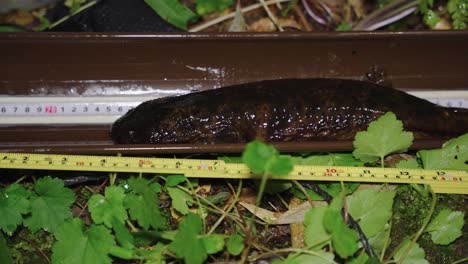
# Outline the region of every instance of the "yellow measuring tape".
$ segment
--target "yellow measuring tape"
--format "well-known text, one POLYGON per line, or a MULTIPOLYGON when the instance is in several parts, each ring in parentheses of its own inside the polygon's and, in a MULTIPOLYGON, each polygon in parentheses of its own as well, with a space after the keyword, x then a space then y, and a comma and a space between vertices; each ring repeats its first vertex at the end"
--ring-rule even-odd
MULTIPOLYGON (((48 170, 118 172, 141 173, 182 174, 188 177, 236 179, 249 179, 256 178, 244 164, 229 163, 219 160, 156 158, 72 155, 33 154, 25 153, 0 153, 0 168, 9 169, 25 169, 48 170)), ((379 183, 403 183, 426 184, 430 185, 436 193, 468 194, 468 171, 406 169, 363 167, 317 166, 296 165, 290 175, 278 177, 272 177, 272 179, 291 180, 332 181, 379 183)))

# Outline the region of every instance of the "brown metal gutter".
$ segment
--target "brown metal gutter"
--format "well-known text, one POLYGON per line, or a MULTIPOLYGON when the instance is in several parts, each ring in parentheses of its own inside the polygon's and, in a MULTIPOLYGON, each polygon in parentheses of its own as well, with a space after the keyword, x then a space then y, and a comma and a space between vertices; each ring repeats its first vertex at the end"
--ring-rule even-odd
MULTIPOLYGON (((0 64, 0 96, 37 95, 64 96, 84 96, 91 86, 117 87, 126 92, 136 89, 185 90, 201 90, 239 83, 268 79, 287 78, 308 78, 317 77, 362 79, 372 66, 378 66, 386 71, 388 78, 395 88, 406 90, 468 90, 468 78, 466 74, 468 67, 468 32, 367 32, 288 34, 165 34, 161 35, 149 34, 32 33, 0 34, 0 49, 4 51, 0 64)), ((120 146, 111 144, 108 134, 109 125, 62 125, 49 124, 40 126, 0 126, 0 151, 108 154, 120 153, 137 154, 153 153, 240 152, 244 145, 120 146)), ((316 142, 305 143, 279 144, 280 149, 284 151, 335 151, 352 149, 351 142, 316 142)), ((418 142, 414 148, 428 148, 440 146, 442 140, 418 142)))

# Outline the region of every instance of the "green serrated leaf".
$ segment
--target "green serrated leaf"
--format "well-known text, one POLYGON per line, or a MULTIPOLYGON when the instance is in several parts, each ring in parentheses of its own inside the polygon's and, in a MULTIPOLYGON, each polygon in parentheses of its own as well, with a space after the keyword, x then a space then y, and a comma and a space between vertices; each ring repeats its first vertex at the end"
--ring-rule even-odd
POLYGON ((150 184, 150 188, 151 188, 153 192, 158 193, 160 193, 162 191, 162 187, 160 183, 156 182, 154 182, 150 184))
POLYGON ((124 204, 127 209, 132 220, 136 220, 143 229, 147 230, 151 227, 156 229, 165 227, 165 221, 159 209, 159 203, 157 194, 158 188, 161 188, 161 186, 154 183, 150 185, 146 179, 142 178, 130 178, 127 185, 131 186, 132 191, 125 196, 124 204), (159 186, 157 189, 153 186, 159 186))
POLYGON ((367 264, 381 264, 381 263, 378 258, 374 257, 370 258, 364 263, 367 264))
POLYGON ((420 150, 417 154, 420 158, 425 169, 440 169, 463 170, 468 171, 468 133, 450 140, 444 143, 441 149, 427 150, 420 150))
MULTIPOLYGON (((335 197, 341 193, 342 188, 341 183, 326 183, 322 184, 318 184, 318 187, 333 197, 335 197)), ((346 194, 350 194, 354 192, 360 185, 360 183, 344 183, 344 189, 346 194)), ((304 186, 304 188, 309 196, 313 200, 321 201, 325 199, 312 190, 304 186)), ((298 190, 296 186, 294 184, 291 189, 291 192, 297 197, 305 200, 306 198, 302 191, 298 190)))
POLYGON ((234 234, 230 236, 227 243, 227 249, 229 253, 230 254, 236 256, 240 254, 241 254, 244 249, 244 239, 241 235, 237 234, 234 234))
POLYGON ((37 180, 35 187, 35 193, 31 197, 31 216, 24 220, 24 224, 33 232, 35 232, 41 228, 52 233, 56 233, 57 229, 66 219, 71 218, 71 212, 70 208, 76 198, 72 190, 64 187, 64 182, 59 179, 49 177, 45 177, 37 180))
POLYGON ((347 209, 350 214, 359 224, 362 230, 367 237, 372 237, 385 229, 385 225, 390 219, 392 215, 392 209, 395 191, 379 191, 375 189, 361 189, 347 197, 347 209))
POLYGON ((411 159, 413 160, 402 160, 395 165, 396 168, 404 168, 413 169, 417 169, 422 168, 416 159, 411 159))
POLYGON ((119 244, 128 249, 133 249, 134 247, 134 239, 125 225, 115 218, 113 218, 112 221, 112 226, 116 237, 119 244))
POLYGON ((459 30, 465 29, 467 28, 468 18, 468 10, 467 5, 468 5, 466 0, 449 0, 447 6, 448 9, 451 15, 453 23, 453 28, 459 30))
POLYGON ((429 263, 425 258, 425 253, 423 249, 416 243, 412 246, 410 250, 406 256, 402 261, 400 260, 411 242, 410 240, 405 240, 401 245, 399 249, 395 254, 393 259, 396 263, 407 264, 429 264, 429 263))
POLYGON ((28 199, 32 193, 27 190, 19 184, 11 184, 8 188, 4 189, 0 189, 0 227, 6 234, 11 235, 16 230, 17 226, 23 222, 23 215, 30 211, 30 203, 28 199))
POLYGON ((188 27, 188 23, 196 19, 197 15, 189 9, 183 5, 177 0, 145 0, 145 3, 149 5, 159 16, 173 25, 186 31, 188 27))
POLYGON ((330 203, 328 207, 331 212, 331 210, 335 211, 340 212, 344 205, 345 192, 342 190, 337 196, 333 198, 332 202, 330 203))
POLYGON ((363 166, 364 162, 355 159, 352 154, 348 153, 329 153, 331 154, 309 156, 304 158, 300 157, 292 157, 293 164, 298 165, 307 165, 330 166, 363 166))
POLYGON ((327 233, 332 234, 338 226, 340 226, 342 222, 343 222, 342 217, 340 212, 335 210, 330 210, 328 207, 324 214, 323 223, 324 226, 327 233))
POLYGON ((338 255, 342 258, 346 258, 351 256, 359 249, 358 243, 359 237, 355 230, 351 229, 342 222, 341 224, 334 228, 332 235, 332 243, 333 247, 338 255))
POLYGON ((352 30, 352 26, 349 24, 341 24, 337 26, 335 30, 338 31, 350 31, 352 30))
POLYGON ((308 251, 298 255, 296 254, 290 254, 286 260, 285 259, 284 264, 335 264, 334 258, 333 254, 329 252, 319 251, 308 251))
POLYGON ((169 244, 168 249, 174 253, 179 257, 184 259, 185 263, 190 264, 201 264, 206 260, 208 256, 204 244, 198 236, 202 231, 202 223, 201 218, 197 215, 193 214, 189 214, 180 221, 179 227, 179 231, 175 237, 171 244, 169 244))
POLYGON ((13 260, 11 256, 10 250, 6 242, 6 240, 2 232, 0 232, 0 263, 5 264, 13 264, 13 260))
POLYGON ((167 187, 167 192, 170 197, 172 200, 172 207, 180 213, 184 215, 188 214, 190 212, 188 206, 189 206, 193 205, 194 201, 191 195, 188 194, 184 191, 176 187, 167 187))
POLYGON ((233 5, 233 0, 195 0, 196 8, 196 10, 199 15, 203 15, 215 12, 220 12, 233 5))
POLYGON ((270 160, 267 164, 267 170, 266 168, 267 173, 273 176, 285 176, 289 174, 293 169, 293 164, 290 157, 288 156, 280 156, 270 160))
POLYGON ((435 27, 437 23, 439 23, 441 19, 440 18, 437 14, 437 13, 432 10, 428 10, 425 14, 423 19, 426 25, 427 25, 431 28, 433 28, 435 27))
POLYGON ((266 172, 267 164, 271 159, 279 155, 277 151, 273 146, 265 144, 259 141, 253 141, 248 143, 242 155, 242 160, 249 168, 253 173, 258 174, 262 174, 266 172))
POLYGON ((307 246, 313 249, 320 249, 327 241, 331 239, 331 237, 325 229, 323 224, 324 220, 324 216, 327 209, 327 207, 323 206, 321 207, 314 207, 310 209, 306 213, 304 219, 304 227, 305 225, 304 234, 304 241, 307 246))
POLYGON ((424 232, 429 232, 431 235, 432 241, 437 244, 445 245, 449 244, 462 235, 462 228, 464 224, 464 213, 457 211, 452 211, 448 209, 444 209, 433 219, 426 228, 424 232))
POLYGON ((341 210, 343 207, 344 201, 344 197, 345 193, 343 191, 336 197, 335 197, 327 208, 324 213, 323 222, 322 222, 325 229, 331 236, 332 243, 333 247, 338 255, 342 258, 346 258, 352 255, 357 251, 358 247, 358 241, 359 237, 355 231, 347 226, 346 225, 341 215, 341 210))
POLYGON ((144 250, 144 249, 139 251, 139 254, 143 256, 144 262, 146 264, 164 264, 166 263, 165 256, 163 252, 165 245, 159 242, 149 250, 144 250))
POLYGON ((219 252, 223 250, 224 246, 224 235, 218 234, 215 234, 205 237, 202 238, 204 245, 208 254, 214 254, 219 252))
POLYGON ((101 264, 111 263, 111 259, 108 255, 112 247, 115 247, 115 242, 109 230, 102 226, 93 225, 86 231, 83 230, 83 223, 79 218, 75 218, 67 221, 57 229, 56 236, 57 240, 52 249, 52 263, 55 264, 61 263, 74 264, 84 264, 86 263, 101 264))
POLYGON ((185 182, 186 180, 185 176, 181 175, 171 175, 166 178, 166 186, 170 187, 174 187, 181 183, 185 182))
POLYGON ((378 233, 374 236, 370 237, 368 237, 369 244, 371 245, 377 255, 379 255, 382 251, 385 246, 386 239, 388 234, 388 230, 389 226, 385 226, 387 227, 382 231, 378 233))
POLYGON ((366 162, 373 162, 383 158, 387 155, 393 153, 406 151, 411 145, 413 141, 413 133, 403 131, 403 123, 396 118, 395 114, 391 112, 388 112, 376 120, 370 123, 367 130, 356 133, 353 143, 355 149, 353 152, 354 157, 366 162))
POLYGON ((127 213, 123 204, 124 198, 125 196, 124 191, 121 187, 117 186, 108 186, 105 191, 105 196, 98 194, 92 196, 89 201, 88 207, 91 214, 92 219, 97 225, 102 223, 108 227, 112 228, 114 222, 124 223, 127 218, 127 213))
POLYGON ((366 264, 369 259, 369 256, 365 253, 363 253, 358 256, 353 258, 346 263, 350 264, 366 264))

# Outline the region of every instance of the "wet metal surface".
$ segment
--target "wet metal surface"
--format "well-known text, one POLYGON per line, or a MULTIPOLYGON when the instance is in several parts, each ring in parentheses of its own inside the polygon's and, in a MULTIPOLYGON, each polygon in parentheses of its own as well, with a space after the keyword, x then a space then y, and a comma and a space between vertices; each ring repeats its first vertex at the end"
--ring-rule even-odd
MULTIPOLYGON (((466 71, 468 67, 468 32, 448 32, 369 32, 290 34, 197 34, 177 35, 131 34, 21 33, 0 35, 0 48, 5 51, 0 62, 0 96, 36 95, 59 96, 126 96, 152 94, 159 96, 171 95, 260 80, 284 78, 339 78, 364 79, 366 74, 377 66, 385 71, 388 80, 395 88, 410 91, 439 90, 466 90, 468 86, 466 71)), ((52 125, 46 126, 19 126, 11 125, 0 127, 0 151, 16 151, 53 152, 62 151, 86 153, 155 153, 163 150, 167 153, 186 152, 209 152, 216 148, 216 152, 235 152, 241 150, 242 145, 155 146, 146 147, 118 146, 112 145, 109 136, 109 126, 91 125, 78 126, 52 125)), ((315 143, 292 143, 291 151, 304 149, 321 151, 352 150, 351 142, 319 142, 315 143)), ((438 147, 442 141, 417 143, 419 147, 438 147)))

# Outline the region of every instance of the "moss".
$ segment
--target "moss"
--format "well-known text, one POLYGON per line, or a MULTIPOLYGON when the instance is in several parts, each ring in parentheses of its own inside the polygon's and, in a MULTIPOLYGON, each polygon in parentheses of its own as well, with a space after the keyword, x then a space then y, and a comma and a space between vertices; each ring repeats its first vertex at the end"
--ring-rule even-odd
MULTIPOLYGON (((397 192, 394 203, 393 210, 391 238, 391 242, 386 254, 389 254, 394 251, 401 242, 406 238, 412 238, 421 227, 425 218, 429 212, 432 199, 430 196, 425 197, 421 195, 409 185, 403 185, 397 188, 397 192)), ((467 236, 464 231, 464 236, 458 239, 452 244, 445 246, 437 245, 433 243, 429 234, 425 233, 419 238, 418 243, 426 253, 426 259, 431 263, 436 263, 440 264, 452 262, 463 257, 462 252, 456 249, 467 247, 467 236)), ((437 215, 442 209, 447 208, 462 211, 467 215, 465 205, 466 195, 455 195, 437 194, 438 200, 433 216, 437 215)))
POLYGON ((35 233, 31 233, 28 229, 23 228, 9 239, 9 245, 14 262, 18 264, 26 263, 37 263, 35 264, 49 263, 45 258, 40 252, 41 251, 49 258, 50 258, 52 246, 55 241, 54 237, 49 233, 41 230, 35 233))

